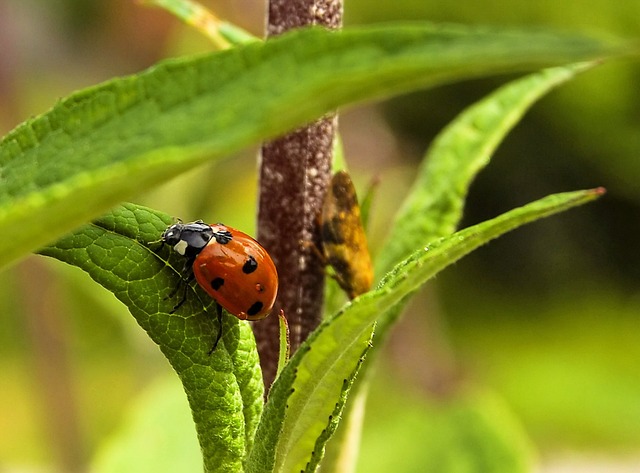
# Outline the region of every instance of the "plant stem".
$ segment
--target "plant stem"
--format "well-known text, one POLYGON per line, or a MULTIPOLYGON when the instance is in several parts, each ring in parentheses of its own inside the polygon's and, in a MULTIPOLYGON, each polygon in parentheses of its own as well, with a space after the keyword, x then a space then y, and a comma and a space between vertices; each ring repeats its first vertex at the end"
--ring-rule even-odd
MULTIPOLYGON (((259 350, 265 385, 268 389, 275 377, 278 361, 279 348, 278 339, 279 330, 277 313, 283 309, 288 320, 291 336, 291 353, 295 351, 321 320, 324 288, 324 268, 313 246, 320 244, 318 218, 331 175, 332 148, 337 122, 336 115, 331 115, 263 145, 260 179, 258 226, 258 238, 272 256, 279 272, 279 292, 272 316, 253 326, 259 350)), ((273 36, 294 28, 312 25, 320 25, 334 29, 339 28, 342 21, 342 0, 269 0, 267 35, 273 36)))

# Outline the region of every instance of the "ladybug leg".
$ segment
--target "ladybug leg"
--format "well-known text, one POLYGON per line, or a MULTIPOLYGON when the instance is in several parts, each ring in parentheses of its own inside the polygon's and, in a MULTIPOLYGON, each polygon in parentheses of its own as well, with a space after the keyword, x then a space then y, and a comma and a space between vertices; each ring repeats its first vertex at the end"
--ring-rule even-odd
POLYGON ((166 300, 174 297, 184 282, 184 278, 180 278, 178 282, 174 288, 172 290, 164 299, 166 300))
POLYGON ((183 294, 180 300, 173 308, 169 313, 170 314, 174 313, 186 302, 187 296, 187 292, 189 285, 188 281, 181 279, 180 280, 170 295, 166 299, 173 297, 178 291, 181 285, 184 287, 183 294))
POLYGON ((182 298, 180 300, 169 313, 172 314, 176 312, 186 301, 187 296, 187 292, 190 282, 194 279, 194 275, 193 271, 189 271, 190 265, 188 260, 182 273, 187 276, 180 279, 175 287, 171 292, 165 299, 169 299, 174 297, 179 290, 182 285, 184 287, 183 292, 182 298))
POLYGON ((216 348, 221 338, 223 330, 222 319, 222 308, 220 304, 216 303, 216 308, 218 325, 219 327, 217 336, 212 348, 209 350, 208 355, 211 355, 216 348))

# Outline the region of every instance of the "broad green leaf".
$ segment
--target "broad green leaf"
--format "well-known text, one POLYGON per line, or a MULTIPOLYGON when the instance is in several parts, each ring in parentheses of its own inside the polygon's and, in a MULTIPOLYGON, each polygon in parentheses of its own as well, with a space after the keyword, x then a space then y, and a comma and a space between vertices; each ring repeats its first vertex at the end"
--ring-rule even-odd
POLYGON ((214 352, 209 355, 219 329, 213 300, 196 286, 189 286, 186 301, 174 314, 170 314, 177 301, 165 298, 178 283, 183 260, 168 247, 162 248, 158 242, 160 234, 172 221, 168 216, 131 204, 120 206, 94 223, 82 227, 40 252, 82 268, 97 282, 110 291, 127 306, 139 324, 159 346, 181 379, 193 414, 199 441, 203 451, 205 471, 210 472, 240 471, 243 457, 250 448, 263 403, 263 384, 253 335, 248 323, 229 315, 223 316, 223 336, 214 352))
POLYGON ((166 61, 137 75, 117 79, 83 90, 59 102, 52 110, 20 125, 0 142, 0 234, 0 265, 5 265, 46 244, 142 190, 158 184, 205 161, 226 156, 246 146, 277 135, 343 105, 374 99, 466 78, 606 56, 621 51, 588 37, 524 31, 413 23, 359 28, 337 33, 314 28, 212 54, 166 61))
POLYGON ((431 243, 414 252, 409 258, 394 267, 382 280, 377 289, 355 299, 319 327, 299 349, 273 385, 256 437, 256 444, 248 463, 248 472, 279 472, 304 471, 321 456, 324 445, 317 440, 326 438, 326 431, 333 428, 333 421, 344 405, 345 392, 367 349, 371 326, 379 315, 397 304, 440 271, 481 245, 519 226, 593 200, 603 193, 603 188, 552 195, 431 243))

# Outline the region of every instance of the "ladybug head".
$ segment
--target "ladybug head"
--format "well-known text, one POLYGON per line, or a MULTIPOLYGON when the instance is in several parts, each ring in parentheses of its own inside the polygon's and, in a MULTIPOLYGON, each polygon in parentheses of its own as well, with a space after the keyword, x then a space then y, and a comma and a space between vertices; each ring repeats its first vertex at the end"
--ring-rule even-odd
POLYGON ((193 258, 207 245, 213 236, 213 231, 210 226, 201 221, 197 221, 188 224, 178 223, 169 226, 163 233, 161 237, 162 242, 171 246, 182 256, 193 258))
POLYGON ((185 225, 178 223, 170 226, 164 231, 161 237, 162 242, 171 246, 175 246, 180 240, 182 229, 185 225))

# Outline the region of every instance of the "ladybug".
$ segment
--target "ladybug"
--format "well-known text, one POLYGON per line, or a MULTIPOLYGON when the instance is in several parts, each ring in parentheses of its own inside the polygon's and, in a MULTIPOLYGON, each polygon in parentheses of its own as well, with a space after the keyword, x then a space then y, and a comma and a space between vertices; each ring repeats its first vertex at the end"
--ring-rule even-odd
POLYGON ((334 278, 351 299, 356 297, 370 290, 374 277, 372 264, 368 248, 366 235, 362 224, 361 215, 355 188, 348 173, 344 171, 339 171, 333 176, 324 201, 320 219, 322 243, 322 252, 323 260, 334 269, 334 278))
MULTIPOLYGON (((190 223, 177 223, 168 227, 161 236, 162 243, 172 246, 175 251, 186 259, 183 271, 183 283, 188 283, 195 277, 197 282, 223 309, 242 320, 258 320, 268 316, 274 304, 278 288, 278 278, 276 268, 270 256, 258 242, 244 233, 222 224, 209 225, 200 220, 190 223)), ((186 298, 186 286, 185 294, 173 311, 177 310, 186 298)))

